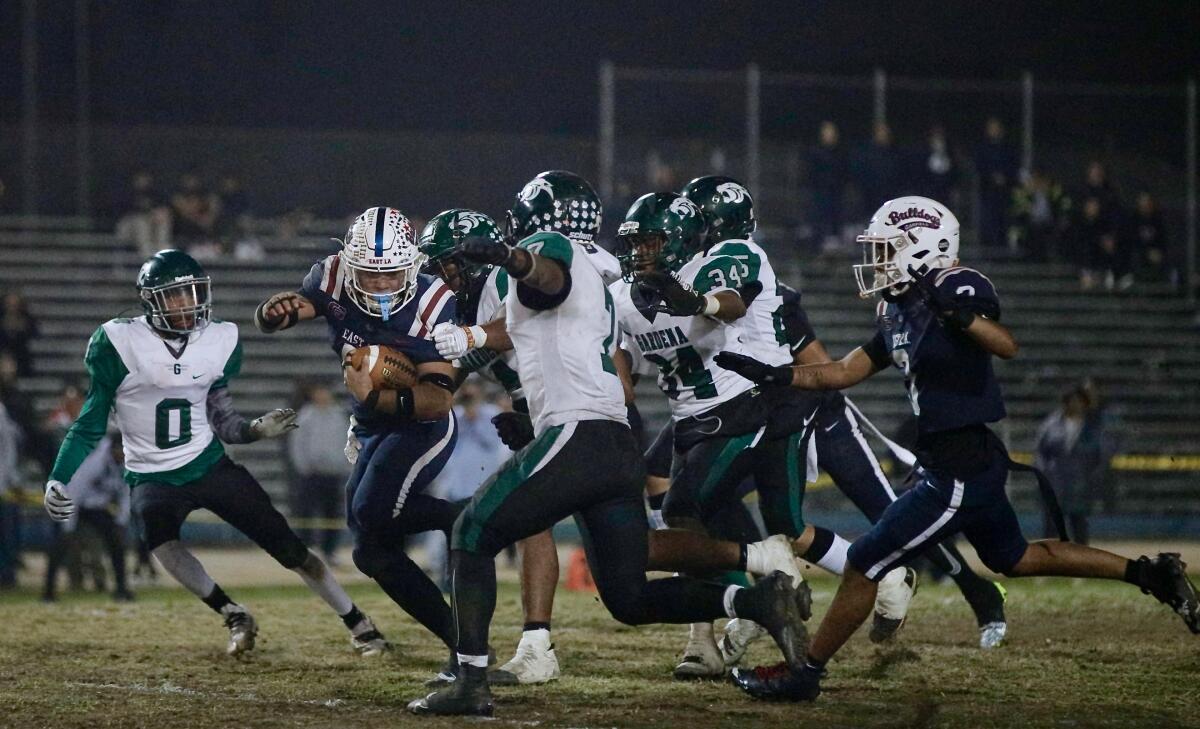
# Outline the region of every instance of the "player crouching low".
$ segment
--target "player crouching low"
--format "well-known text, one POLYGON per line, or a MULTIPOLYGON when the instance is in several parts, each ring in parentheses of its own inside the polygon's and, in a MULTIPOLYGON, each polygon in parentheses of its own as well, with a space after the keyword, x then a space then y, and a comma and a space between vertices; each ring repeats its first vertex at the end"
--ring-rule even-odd
POLYGON ((111 319, 94 332, 84 358, 92 382, 82 411, 64 439, 46 487, 45 504, 52 519, 64 522, 76 509, 65 484, 104 434, 110 410, 115 410, 125 449, 125 477, 132 489, 132 507, 144 525, 147 548, 176 580, 222 616, 231 634, 227 652, 236 656, 254 648, 258 623, 245 607, 232 601, 180 541, 180 528, 191 511, 204 507, 238 529, 288 569, 292 570, 339 615, 351 634, 352 646, 362 655, 378 655, 389 647, 370 619, 357 608, 319 557, 308 549, 270 502, 269 496, 249 472, 226 456, 222 443, 246 443, 279 436, 296 427, 294 411, 279 408, 249 422, 234 411, 227 383, 240 372, 242 353, 236 324, 211 319, 210 278, 198 263, 180 250, 163 250, 144 262, 135 283, 146 316, 111 319))

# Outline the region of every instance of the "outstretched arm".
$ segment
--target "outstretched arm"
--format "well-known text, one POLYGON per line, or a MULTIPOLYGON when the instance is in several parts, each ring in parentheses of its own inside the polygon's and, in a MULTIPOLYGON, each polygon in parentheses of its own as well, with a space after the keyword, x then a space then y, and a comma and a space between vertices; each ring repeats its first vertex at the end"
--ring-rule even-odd
POLYGON ((771 366, 745 355, 723 351, 714 358, 717 364, 759 384, 772 385, 787 385, 808 390, 829 390, 846 388, 864 380, 884 368, 885 364, 876 361, 863 347, 858 347, 839 361, 799 366, 771 366))
POLYGON ((254 322, 259 331, 266 333, 271 333, 292 327, 300 321, 316 318, 317 314, 316 310, 311 301, 297 292, 281 292, 272 296, 258 306, 254 315, 254 322))

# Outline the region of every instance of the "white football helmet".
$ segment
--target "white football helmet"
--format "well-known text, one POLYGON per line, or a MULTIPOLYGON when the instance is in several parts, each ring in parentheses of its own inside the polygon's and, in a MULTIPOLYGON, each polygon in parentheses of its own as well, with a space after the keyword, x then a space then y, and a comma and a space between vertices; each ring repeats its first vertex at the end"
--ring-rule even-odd
POLYGON ((341 262, 346 268, 346 289, 352 301, 366 314, 387 320, 416 296, 419 272, 425 258, 416 245, 414 231, 407 217, 398 210, 390 207, 373 207, 360 214, 347 232, 340 255, 341 262), (381 274, 396 274, 394 283, 389 282, 381 292, 379 284, 364 285, 365 280, 381 274))
POLYGON ((861 297, 866 298, 881 291, 904 284, 913 279, 908 272, 909 267, 922 274, 930 270, 950 267, 957 264, 960 228, 957 218, 943 205, 931 199, 918 196, 907 196, 888 201, 875 212, 863 234, 856 237, 856 242, 863 245, 863 263, 853 266, 861 297))

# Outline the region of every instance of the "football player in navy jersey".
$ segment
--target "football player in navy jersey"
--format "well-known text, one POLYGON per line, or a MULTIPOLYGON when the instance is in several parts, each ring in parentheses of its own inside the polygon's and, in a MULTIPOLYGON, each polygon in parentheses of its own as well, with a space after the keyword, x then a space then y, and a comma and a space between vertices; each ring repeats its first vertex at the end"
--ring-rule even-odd
POLYGON ((456 441, 455 422, 451 410, 456 370, 439 355, 429 334, 437 324, 455 319, 455 296, 439 278, 419 273, 423 261, 410 221, 395 208, 374 207, 359 215, 347 233, 342 251, 315 263, 298 291, 277 293, 258 306, 254 319, 259 330, 268 333, 292 327, 302 320, 325 318, 332 348, 342 362, 354 348, 382 344, 408 355, 417 367, 418 384, 402 390, 373 390, 365 357, 359 368, 342 365, 346 383, 354 399, 346 456, 355 465, 346 487, 348 525, 355 538, 353 558, 358 569, 375 580, 393 600, 451 648, 455 643, 452 614, 437 585, 403 552, 406 536, 435 529, 449 534, 462 507, 425 493, 448 459, 456 441))
MULTIPOLYGON (((874 429, 854 404, 838 390, 827 390, 817 414, 810 453, 815 450, 817 465, 828 473, 836 485, 873 524, 897 497, 860 428, 860 421, 910 464, 913 457, 874 429)), ((982 578, 973 571, 950 539, 929 548, 923 555, 952 578, 971 607, 980 630, 980 648, 989 649, 1000 646, 1008 633, 1004 609, 1005 589, 998 584, 982 578)), ((785 334, 796 365, 817 364, 833 361, 822 343, 817 337, 802 306, 800 292, 783 284, 778 284, 783 303, 779 310, 785 334)), ((895 620, 876 611, 870 637, 876 643, 892 635, 896 629, 895 620)))
POLYGON ((734 671, 734 680, 743 690, 758 698, 815 701, 826 663, 870 614, 881 574, 910 561, 935 543, 961 531, 990 569, 1013 577, 1041 575, 1088 577, 1128 581, 1171 607, 1194 633, 1200 633, 1200 603, 1177 553, 1131 559, 1067 541, 1026 542, 1004 488, 1011 462, 1002 443, 986 426, 1005 417, 1005 407, 992 366, 992 355, 1010 360, 1019 350, 1014 336, 999 321, 1002 307, 991 281, 977 270, 958 266, 959 224, 943 205, 926 198, 905 196, 881 206, 858 242, 864 246, 864 263, 854 267, 862 296, 881 294, 876 336, 838 361, 804 366, 771 366, 740 354, 722 353, 716 362, 756 382, 819 390, 847 388, 894 364, 902 370, 918 425, 916 451, 919 469, 915 486, 888 507, 874 527, 851 546, 841 586, 809 648, 805 665, 799 672, 784 665, 734 671))

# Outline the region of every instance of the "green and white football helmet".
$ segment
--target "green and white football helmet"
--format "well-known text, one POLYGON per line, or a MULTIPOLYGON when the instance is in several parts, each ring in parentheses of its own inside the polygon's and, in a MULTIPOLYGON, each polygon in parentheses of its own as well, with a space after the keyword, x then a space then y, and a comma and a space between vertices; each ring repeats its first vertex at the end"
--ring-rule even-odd
POLYGON ((756 229, 753 200, 747 189, 735 179, 722 176, 706 176, 693 179, 681 190, 681 194, 688 198, 703 210, 708 230, 704 245, 705 250, 725 240, 736 239, 748 239, 756 229))
POLYGON ((211 279, 202 266, 189 255, 181 250, 167 249, 158 252, 144 262, 139 271, 135 284, 142 307, 151 326, 161 333, 186 336, 207 326, 211 320, 211 279))
POLYGON ((594 244, 600 229, 603 209, 599 196, 585 179, 571 172, 559 170, 551 170, 539 174, 522 188, 509 212, 509 235, 518 240, 541 231, 559 232, 575 242, 594 244))
POLYGON ((669 192, 644 194, 633 203, 618 230, 617 241, 617 255, 625 281, 631 281, 637 271, 657 270, 674 272, 702 249, 706 228, 702 212, 693 202, 681 195, 669 192))

